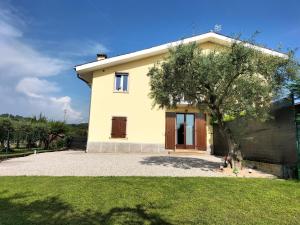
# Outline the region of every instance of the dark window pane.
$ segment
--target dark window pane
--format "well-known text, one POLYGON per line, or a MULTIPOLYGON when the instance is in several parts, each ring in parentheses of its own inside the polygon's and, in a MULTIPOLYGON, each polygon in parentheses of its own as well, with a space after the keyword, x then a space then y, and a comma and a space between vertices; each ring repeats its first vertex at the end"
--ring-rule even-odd
POLYGON ((177 139, 176 144, 184 144, 184 114, 177 114, 176 117, 176 125, 177 135, 177 139))
POLYGON ((128 89, 128 76, 127 75, 123 75, 123 91, 127 91, 128 89))
POLYGON ((115 85, 116 83, 115 90, 121 90, 121 75, 116 75, 115 80, 116 78, 116 82, 115 85))

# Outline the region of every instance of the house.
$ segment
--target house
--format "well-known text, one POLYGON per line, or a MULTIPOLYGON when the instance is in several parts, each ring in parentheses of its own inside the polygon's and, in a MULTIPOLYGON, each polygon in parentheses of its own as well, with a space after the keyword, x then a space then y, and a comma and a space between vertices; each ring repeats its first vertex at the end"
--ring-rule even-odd
MULTIPOLYGON (((88 152, 161 152, 167 149, 192 149, 196 151, 205 151, 212 154, 213 139, 212 132, 213 130, 210 124, 210 116, 205 108, 199 109, 189 106, 184 101, 175 109, 167 109, 163 110, 153 106, 153 102, 149 97, 149 78, 147 74, 150 68, 157 62, 163 60, 171 46, 195 42, 205 51, 209 51, 213 49, 223 48, 229 45, 235 40, 229 37, 212 32, 204 34, 138 51, 131 53, 109 58, 102 54, 97 55, 97 61, 76 66, 75 68, 78 77, 88 84, 91 88, 91 96, 89 126, 87 149, 88 152)), ((255 48, 268 54, 284 56, 284 54, 266 48, 250 45, 255 48)))

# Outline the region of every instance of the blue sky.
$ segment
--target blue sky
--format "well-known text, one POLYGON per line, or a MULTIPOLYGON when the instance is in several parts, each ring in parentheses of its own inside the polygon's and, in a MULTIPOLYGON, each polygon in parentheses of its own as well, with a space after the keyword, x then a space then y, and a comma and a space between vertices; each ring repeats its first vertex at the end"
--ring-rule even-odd
MULTIPOLYGON (((109 57, 153 46, 193 35, 207 32, 213 28, 216 23, 222 25, 222 33, 228 35, 240 33, 246 38, 257 30, 262 33, 256 38, 258 42, 272 48, 277 48, 280 44, 284 49, 300 47, 300 2, 295 0, 278 1, 241 1, 188 1, 171 0, 159 1, 137 1, 129 0, 125 1, 69 0, 53 0, 49 1, 27 0, 0 0, 0 98, 1 104, 0 113, 9 113, 23 115, 33 115, 41 112, 51 119, 62 119, 66 108, 68 122, 82 122, 87 121, 90 95, 90 91, 86 84, 77 79, 72 66, 96 59, 95 55, 100 52, 106 52, 109 57)), ((299 51, 296 58, 300 56, 299 51)))

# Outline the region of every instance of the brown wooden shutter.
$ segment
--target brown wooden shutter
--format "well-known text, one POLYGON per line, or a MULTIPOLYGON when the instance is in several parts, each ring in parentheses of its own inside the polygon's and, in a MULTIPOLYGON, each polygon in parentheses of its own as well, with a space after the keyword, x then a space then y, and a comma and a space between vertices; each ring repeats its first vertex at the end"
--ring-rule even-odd
POLYGON ((117 137, 118 131, 118 125, 117 120, 114 116, 112 119, 111 137, 113 138, 117 137))
POLYGON ((112 122, 111 137, 114 138, 125 138, 126 136, 126 126, 127 118, 125 117, 114 117, 112 118, 112 122))
POLYGON ((165 148, 168 149, 175 149, 175 137, 176 137, 175 133, 176 117, 176 113, 170 112, 166 112, 166 119, 165 136, 165 148))
POLYGON ((125 117, 120 117, 120 136, 121 138, 125 138, 126 136, 126 128, 127 118, 125 117))
POLYGON ((196 133, 195 131, 196 139, 196 148, 200 150, 206 150, 207 146, 206 133, 206 115, 203 113, 199 113, 197 114, 196 115, 196 120, 195 118, 196 126, 196 133))

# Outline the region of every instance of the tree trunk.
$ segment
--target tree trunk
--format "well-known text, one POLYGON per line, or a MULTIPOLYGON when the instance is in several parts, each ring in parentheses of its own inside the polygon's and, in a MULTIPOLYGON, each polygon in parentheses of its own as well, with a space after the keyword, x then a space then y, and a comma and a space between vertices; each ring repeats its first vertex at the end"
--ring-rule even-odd
POLYGON ((2 151, 5 147, 5 141, 3 140, 1 140, 1 149, 2 151))
POLYGON ((48 149, 49 147, 49 141, 46 139, 43 140, 44 145, 44 149, 48 149))
POLYGON ((30 139, 28 140, 27 141, 27 148, 30 150, 32 146, 32 140, 30 139))
POLYGON ((229 164, 231 168, 234 168, 235 166, 235 159, 234 155, 235 149, 236 144, 229 130, 225 124, 223 124, 219 126, 221 133, 227 144, 227 152, 225 156, 225 159, 224 166, 226 166, 229 164))
POLYGON ((217 109, 214 114, 214 116, 216 116, 219 127, 221 134, 225 140, 227 144, 228 149, 225 157, 225 163, 227 166, 226 161, 228 161, 231 167, 235 167, 235 161, 239 161, 242 159, 236 156, 241 155, 237 144, 234 138, 230 129, 227 124, 223 121, 223 116, 217 109))
POLYGON ((9 152, 10 150, 10 139, 8 139, 7 142, 7 148, 9 152))
POLYGON ((234 138, 233 138, 230 130, 226 124, 222 121, 223 122, 219 122, 219 127, 222 135, 226 141, 228 149, 226 150, 228 150, 227 154, 231 154, 235 152, 236 143, 235 142, 234 138))
POLYGON ((10 148, 10 132, 8 129, 7 140, 7 149, 9 152, 10 148))
POLYGON ((16 148, 19 149, 20 147, 20 140, 18 138, 16 141, 16 148))
POLYGON ((52 135, 54 134, 50 135, 49 140, 47 140, 48 147, 49 149, 50 144, 58 137, 60 136, 58 135, 52 135))

